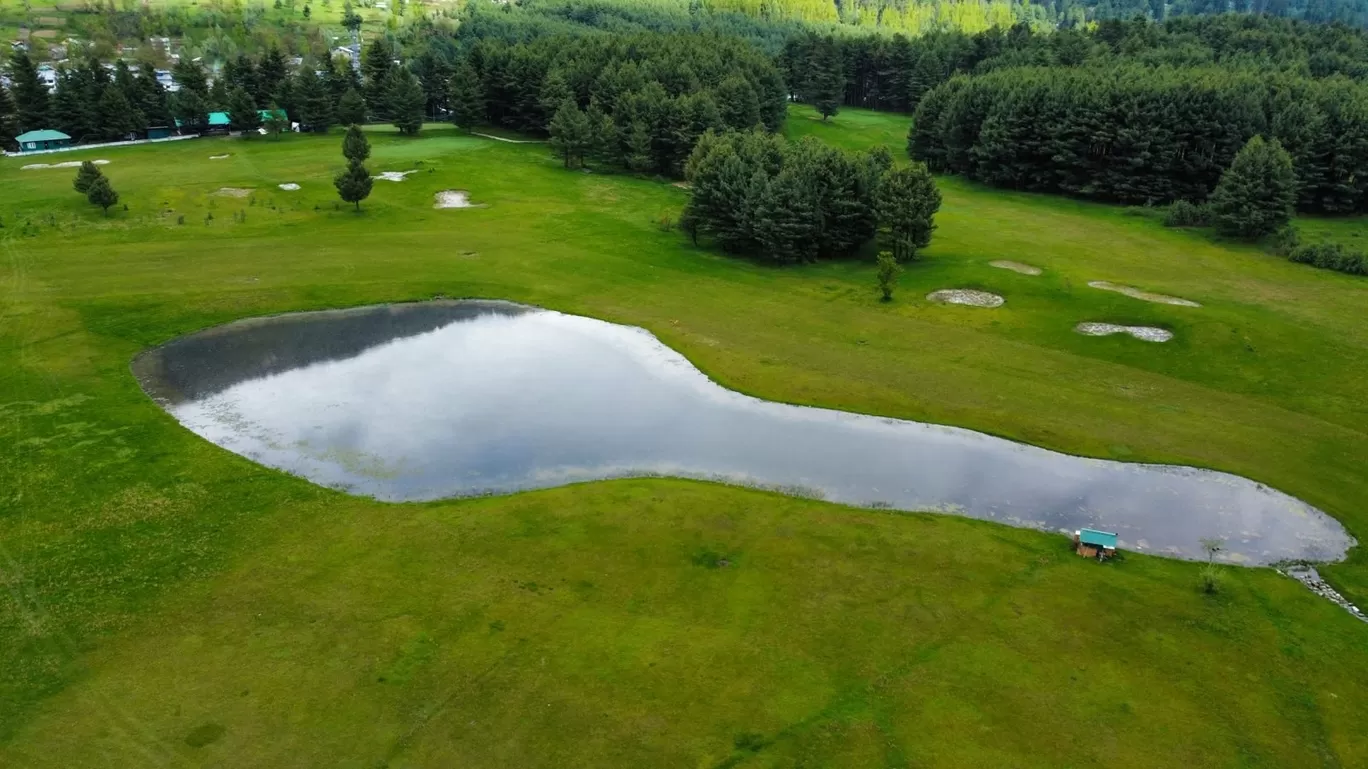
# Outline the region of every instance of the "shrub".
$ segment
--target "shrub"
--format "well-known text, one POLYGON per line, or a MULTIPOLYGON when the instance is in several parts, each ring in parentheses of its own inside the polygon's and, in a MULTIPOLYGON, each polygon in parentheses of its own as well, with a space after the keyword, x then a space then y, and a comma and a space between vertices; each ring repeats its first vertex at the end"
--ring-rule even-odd
POLYGON ((1214 595, 1220 593, 1224 587, 1224 576, 1219 567, 1211 563, 1209 563, 1202 568, 1200 573, 1199 584, 1202 592, 1209 595, 1214 595))
POLYGON ((1183 200, 1179 200, 1170 205, 1165 212, 1163 219, 1163 225, 1167 227, 1198 227, 1207 226, 1210 221, 1209 212, 1206 206, 1183 200))
POLYGON ((1293 247, 1286 256, 1291 262, 1301 263, 1354 275, 1368 275, 1368 256, 1362 252, 1346 248, 1339 244, 1324 243, 1293 247))

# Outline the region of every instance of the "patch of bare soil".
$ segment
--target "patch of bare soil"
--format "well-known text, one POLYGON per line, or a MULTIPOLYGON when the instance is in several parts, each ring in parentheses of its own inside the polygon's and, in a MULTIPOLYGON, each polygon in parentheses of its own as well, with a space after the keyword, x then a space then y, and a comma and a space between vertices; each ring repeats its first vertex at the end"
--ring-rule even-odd
POLYGON ((254 190, 250 188, 221 187, 215 194, 226 197, 243 198, 249 196, 254 190))
MULTIPOLYGON (((22 166, 20 170, 35 170, 56 169, 79 168, 83 161, 67 161, 53 164, 41 163, 30 164, 22 166)), ((104 159, 98 159, 90 162, 96 165, 107 165, 111 161, 104 159)))
POLYGON ((406 176, 418 172, 415 170, 407 171, 388 171, 382 172, 372 178, 376 179, 395 182, 400 182, 404 181, 406 176))

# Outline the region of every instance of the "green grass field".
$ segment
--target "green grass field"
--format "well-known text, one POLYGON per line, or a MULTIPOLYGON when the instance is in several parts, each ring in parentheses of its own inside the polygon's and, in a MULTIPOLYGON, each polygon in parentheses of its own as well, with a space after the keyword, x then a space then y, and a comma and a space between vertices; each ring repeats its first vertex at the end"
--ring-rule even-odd
MULTIPOLYGON (((479 500, 393 506, 342 495, 255 465, 189 434, 142 394, 127 368, 136 352, 190 331, 248 315, 444 296, 504 298, 646 327, 726 386, 769 399, 960 425, 1079 454, 1220 467, 1273 485, 1332 512, 1361 540, 1368 532, 1368 333, 1359 320, 1368 282, 1297 265, 1100 205, 991 190, 946 178, 937 238, 888 306, 877 302, 872 264, 845 261, 779 271, 697 248, 656 222, 679 212, 688 193, 658 180, 564 171, 542 146, 492 142, 432 126, 417 140, 376 129, 371 170, 419 170, 402 183, 378 182, 361 215, 336 206, 330 178, 341 167, 340 136, 247 141, 220 139, 0 161, 0 596, 0 766, 1021 766, 1368 766, 1368 626, 1273 571, 1229 568, 1219 596, 1198 591, 1200 565, 1135 555, 1103 567, 1071 555, 1062 537, 943 516, 866 511, 704 483, 663 480, 618 481, 479 500), (70 189, 73 170, 19 170, 24 163, 99 157, 124 202, 107 219, 70 189), (1168 345, 1073 334, 1080 319, 1156 324, 1175 330, 1168 345), (942 287, 980 287, 1008 297, 997 312, 929 305, 922 295, 942 287), (1198 300, 1202 308, 1159 306, 1086 287, 1099 278, 1198 300), (434 191, 464 188, 485 209, 433 210, 434 191), (1034 278, 987 266, 1005 257, 1045 268, 1034 278), (220 187, 255 188, 250 198, 215 196, 220 187)), ((906 118, 846 111, 825 125, 796 108, 788 129, 852 148, 882 141, 901 149, 906 118)), ((1326 573, 1352 597, 1368 600, 1368 565, 1361 551, 1326 573)))

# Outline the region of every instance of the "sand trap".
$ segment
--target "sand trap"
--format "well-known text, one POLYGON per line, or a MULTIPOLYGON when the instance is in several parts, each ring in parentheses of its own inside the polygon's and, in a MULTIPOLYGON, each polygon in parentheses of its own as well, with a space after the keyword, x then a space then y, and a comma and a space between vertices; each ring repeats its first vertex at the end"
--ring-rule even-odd
POLYGON ((219 155, 213 155, 209 156, 209 160, 218 160, 230 158, 230 154, 221 154, 219 155))
POLYGON ((300 189, 300 185, 296 183, 283 183, 278 185, 279 189, 287 191, 295 191, 300 189))
POLYGON ((1134 298, 1151 302, 1190 307, 1201 307, 1199 303, 1193 301, 1171 296, 1148 292, 1134 287, 1116 284, 1105 281, 1089 281, 1088 286, 1099 289, 1116 292, 1134 298))
POLYGON ((453 209, 479 207, 469 201, 469 192, 462 190, 445 190, 434 194, 435 201, 434 208, 439 209, 453 209))
POLYGON ((247 197, 253 192, 253 188, 244 188, 222 187, 215 193, 221 196, 240 198, 247 197))
POLYGON ((1107 336, 1119 333, 1128 334, 1137 339, 1150 342, 1167 342, 1173 338, 1172 332, 1157 327, 1135 326, 1128 326, 1095 322, 1084 322, 1077 325, 1074 330, 1079 333, 1090 336, 1107 336))
POLYGON ((1028 264, 1009 260, 995 260, 988 263, 993 267, 1010 270, 1022 274, 1036 276, 1042 274, 1042 269, 1028 264))
MULTIPOLYGON (((24 165, 20 170, 68 169, 66 168, 79 168, 83 161, 69 161, 53 164, 40 163, 24 165)), ((99 159, 91 161, 94 165, 107 165, 111 161, 104 159, 99 159)))
POLYGON ((404 181, 406 176, 418 172, 415 170, 407 171, 387 171, 383 172, 371 178, 394 182, 400 182, 404 181))
POLYGON ((926 298, 930 301, 939 303, 988 308, 994 308, 1002 306, 1005 302, 1004 298, 998 295, 982 291, 966 289, 943 289, 928 294, 926 298))

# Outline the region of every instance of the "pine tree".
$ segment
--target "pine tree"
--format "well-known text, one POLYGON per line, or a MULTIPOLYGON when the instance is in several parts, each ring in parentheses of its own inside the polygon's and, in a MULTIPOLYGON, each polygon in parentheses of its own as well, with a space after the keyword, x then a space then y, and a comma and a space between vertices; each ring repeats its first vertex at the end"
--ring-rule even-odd
POLYGON ((604 111, 596 100, 592 99, 585 113, 590 142, 588 153, 596 162, 605 165, 620 165, 622 158, 619 131, 612 117, 604 111))
POLYGON ((915 258, 917 251, 929 245, 935 227, 934 218, 941 204, 941 196, 930 173, 924 164, 915 163, 908 166, 892 169, 883 176, 874 192, 874 199, 880 234, 898 262, 907 262, 915 258))
POLYGON ((322 78, 309 69, 301 69, 296 76, 294 92, 299 108, 299 122, 313 132, 326 133, 335 120, 331 94, 322 78))
POLYGON ((12 94, 15 104, 16 130, 20 133, 33 130, 39 130, 51 127, 49 92, 37 75, 36 66, 25 51, 18 50, 13 53, 11 60, 11 77, 14 89, 12 94))
POLYGON ((1261 136, 1255 136, 1239 151, 1209 199, 1212 218, 1218 230, 1232 236, 1253 239, 1269 235, 1285 226, 1290 221, 1297 194, 1297 182, 1291 158, 1276 140, 1267 141, 1261 136))
POLYGON ((371 149, 368 141, 359 125, 353 123, 348 129, 344 137, 342 145, 342 154, 350 161, 361 163, 368 159, 371 149))
POLYGON ((258 103, 268 103, 281 99, 281 94, 278 90, 281 85, 288 77, 288 71, 285 58, 280 49, 273 46, 262 57, 257 69, 257 75, 259 86, 259 91, 256 97, 258 103))
POLYGON ((360 93, 355 88, 348 88, 341 97, 337 105, 336 116, 340 123, 348 125, 358 125, 366 123, 366 106, 360 93))
POLYGON ((815 71, 811 73, 809 80, 809 95, 815 108, 819 111, 824 121, 837 114, 844 97, 846 81, 840 46, 833 37, 823 41, 815 66, 815 71))
POLYGON ((566 99, 557 110, 548 127, 550 135, 550 143, 554 151, 563 157, 565 167, 569 168, 582 164, 584 156, 592 144, 592 138, 587 117, 572 100, 566 99))
POLYGON ((202 133, 206 130, 208 122, 208 109, 203 99, 196 91, 184 88, 176 93, 172 108, 175 119, 180 121, 181 133, 202 133))
POLYGON ((758 200, 753 201, 755 234, 766 257, 777 263, 804 263, 814 261, 817 255, 820 220, 816 203, 817 192, 811 178, 801 170, 787 167, 766 184, 756 186, 763 191, 758 200))
POLYGON ((16 107, 8 90, 0 85, 0 149, 10 150, 13 146, 15 137, 18 133, 17 126, 16 107))
POLYGON ((101 136, 107 140, 115 141, 125 139, 143 128, 141 114, 135 111, 121 89, 112 85, 104 88, 103 92, 99 99, 97 110, 101 136))
POLYGON ((119 195, 112 187, 107 177, 102 175, 93 180, 87 192, 87 201, 101 207, 105 216, 107 216, 108 209, 119 201, 119 195))
POLYGON ((373 180, 363 163, 355 159, 349 160, 346 170, 336 176, 334 182, 342 201, 355 203, 356 211, 360 210, 360 202, 369 196, 373 185, 373 180))
POLYGON ((103 175, 99 167, 90 161, 83 161, 73 182, 73 187, 75 191, 84 195, 88 192, 95 180, 102 177, 103 175))
POLYGON ((228 115, 231 128, 248 136, 261 126, 260 114, 256 105, 245 88, 239 85, 230 92, 228 115))
POLYGON ((426 100, 421 85, 415 75, 407 69, 396 69, 391 74, 386 93, 386 100, 389 108, 391 121, 403 135, 417 135, 422 127, 426 100))
POLYGON ((626 165, 633 171, 644 172, 650 170, 653 164, 651 137, 646 124, 640 121, 633 121, 626 136, 626 165))
POLYGON ((452 123, 458 127, 469 131, 485 120, 485 107, 481 84, 477 75, 469 63, 462 61, 457 67, 450 81, 448 89, 452 123))
POLYGON ((385 37, 378 37, 367 46, 361 59, 361 68, 365 84, 364 96, 370 113, 378 118, 389 119, 390 109, 387 100, 390 77, 395 68, 394 62, 395 52, 385 37))
POLYGON ((749 130, 761 122, 758 98, 755 90, 745 78, 738 74, 732 74, 718 86, 716 100, 720 108, 720 116, 726 125, 737 130, 749 130))

